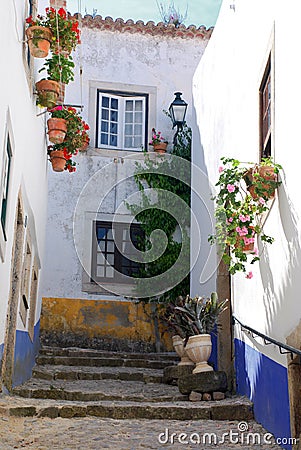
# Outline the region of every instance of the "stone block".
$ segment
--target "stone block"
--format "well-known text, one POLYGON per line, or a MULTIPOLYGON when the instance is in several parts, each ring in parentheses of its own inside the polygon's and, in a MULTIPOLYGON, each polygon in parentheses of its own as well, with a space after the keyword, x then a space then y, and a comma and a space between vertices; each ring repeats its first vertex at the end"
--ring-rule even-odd
POLYGON ((38 413, 38 417, 44 417, 53 418, 57 418, 59 415, 58 408, 53 406, 50 407, 42 408, 38 413))
POLYGON ((202 394, 194 391, 192 391, 189 396, 189 400, 192 402, 197 402, 202 400, 202 394))
POLYGON ((225 399, 225 393, 217 391, 215 392, 213 392, 212 396, 213 400, 221 400, 225 399))
POLYGON ((169 366, 164 368, 163 375, 163 382, 167 384, 172 384, 173 381, 190 374, 192 374, 192 369, 193 371, 194 366, 182 365, 184 366, 173 365, 175 366, 169 366))
POLYGON ((227 378, 225 372, 221 371, 209 371, 207 372, 202 372, 194 374, 189 374, 178 378, 178 386, 181 394, 185 395, 189 395, 193 391, 201 393, 211 393, 215 391, 219 391, 224 392, 227 390, 227 378))
POLYGON ((211 401, 212 399, 212 398, 211 394, 207 393, 204 393, 203 396, 203 400, 206 401, 211 401))

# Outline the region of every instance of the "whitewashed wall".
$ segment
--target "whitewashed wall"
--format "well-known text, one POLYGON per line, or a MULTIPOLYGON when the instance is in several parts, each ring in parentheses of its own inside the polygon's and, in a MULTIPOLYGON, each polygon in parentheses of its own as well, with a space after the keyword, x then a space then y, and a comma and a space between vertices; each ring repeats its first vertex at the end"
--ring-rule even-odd
MULTIPOLYGON (((263 332, 285 342, 286 338, 300 321, 301 309, 297 307, 301 280, 298 275, 300 262, 300 228, 299 219, 301 207, 296 170, 300 157, 297 149, 299 137, 299 107, 301 96, 299 85, 301 70, 298 55, 298 44, 300 37, 296 17, 301 10, 300 3, 296 1, 290 2, 290 8, 286 8, 281 1, 259 1, 236 2, 235 11, 229 7, 232 2, 224 1, 216 27, 194 78, 194 96, 205 159, 210 181, 214 184, 218 177, 219 157, 224 156, 234 157, 244 162, 257 161, 259 148, 259 133, 258 129, 259 113, 259 87, 270 50, 274 47, 275 57, 275 147, 273 151, 274 160, 284 166, 281 175, 282 185, 265 226, 265 232, 275 237, 275 241, 271 246, 267 246, 260 264, 252 266, 255 277, 251 280, 246 280, 244 275, 236 274, 233 278, 233 291, 234 311, 242 321, 254 325, 263 332)), ((286 358, 279 355, 278 350, 270 347, 265 351, 282 364, 286 364, 286 358)), ((194 154, 195 162, 199 155, 194 154)))
MULTIPOLYGON (((193 130, 193 139, 198 139, 192 99, 192 77, 209 40, 195 39, 185 39, 162 36, 153 36, 133 33, 92 29, 83 26, 82 43, 74 55, 77 69, 75 82, 66 87, 65 104, 84 104, 83 117, 90 125, 91 147, 86 154, 79 155, 77 159, 78 164, 76 173, 70 174, 58 174, 51 172, 49 179, 49 201, 47 243, 47 266, 43 286, 43 296, 48 297, 77 298, 98 298, 95 294, 82 293, 82 268, 77 256, 73 241, 72 219, 79 194, 92 175, 102 167, 108 164, 114 165, 114 158, 118 158, 115 165, 119 178, 133 174, 134 166, 126 161, 122 164, 121 159, 129 152, 99 149, 93 149, 96 111, 93 88, 105 86, 112 82, 121 90, 135 90, 135 86, 151 90, 151 96, 154 108, 150 108, 149 129, 156 127, 171 144, 174 134, 170 119, 163 113, 174 99, 174 92, 180 91, 189 105, 186 120, 193 130), (79 75, 80 65, 83 70, 82 79, 79 75), (53 236, 58 236, 58 241, 54 241, 53 236)), ((118 199, 124 198, 131 187, 131 182, 118 190, 118 199)), ((114 212, 116 204, 108 202, 101 212, 114 212)), ((101 194, 101 186, 97 186, 95 196, 101 194)), ((112 169, 112 182, 113 184, 116 170, 112 169)), ((137 159, 143 155, 138 152, 137 159)), ((100 298, 106 298, 103 294, 100 298)))
MULTIPOLYGON (((193 92, 205 163, 211 184, 217 182, 220 156, 234 157, 243 162, 258 162, 259 152, 259 89, 270 52, 272 60, 272 77, 274 81, 274 115, 271 120, 274 133, 272 155, 275 161, 283 166, 280 176, 282 183, 264 227, 264 231, 275 238, 275 242, 262 248, 261 262, 247 269, 253 271, 254 277, 250 280, 240 273, 232 277, 232 300, 233 312, 242 322, 279 341, 284 343, 300 323, 301 313, 299 294, 301 285, 300 270, 301 257, 300 244, 300 233, 301 201, 297 171, 301 160, 299 149, 299 132, 301 91, 300 86, 301 69, 300 60, 300 21, 301 5, 299 1, 284 2, 276 0, 224 0, 214 32, 194 77, 193 92)), ((237 384, 240 390, 253 400, 256 416, 273 434, 289 433, 289 418, 287 356, 281 354, 275 345, 265 345, 261 338, 253 338, 235 325, 235 353, 237 384)), ((300 326, 290 343, 300 349, 300 326)), ((196 164, 201 164, 201 156, 195 149, 193 157, 196 164)), ((201 269, 200 263, 193 275, 193 285, 197 284, 197 276, 201 269)), ((198 204, 193 200, 192 208, 198 213, 198 204)))
MULTIPOLYGON (((27 217, 37 258, 41 267, 43 262, 47 199, 47 166, 44 116, 37 117, 39 111, 35 105, 32 80, 25 61, 24 46, 25 19, 28 14, 27 8, 28 2, 24 0, 16 0, 12 2, 8 2, 2 12, 2 23, 0 31, 2 66, 0 77, 0 174, 2 169, 2 160, 5 149, 5 142, 7 130, 9 130, 12 146, 12 166, 9 191, 7 217, 7 241, 5 247, 4 261, 0 261, 0 345, 4 342, 4 338, 11 272, 11 260, 18 192, 20 191, 23 199, 24 212, 27 217)), ((18 330, 24 331, 24 327, 18 315, 18 330)), ((36 322, 39 318, 39 305, 38 303, 36 322)))

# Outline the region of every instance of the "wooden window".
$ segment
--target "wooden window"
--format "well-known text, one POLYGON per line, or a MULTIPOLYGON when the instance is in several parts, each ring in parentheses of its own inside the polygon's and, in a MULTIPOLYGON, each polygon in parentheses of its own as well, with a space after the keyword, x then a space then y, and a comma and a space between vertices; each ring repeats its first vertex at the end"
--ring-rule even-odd
POLYGON ((116 93, 97 90, 97 120, 96 143, 96 147, 100 148, 119 149, 141 151, 145 148, 147 144, 146 140, 147 132, 147 114, 148 94, 136 94, 115 92, 116 93))
POLYGON ((261 159, 271 156, 271 122, 272 106, 271 83, 271 60, 269 59, 263 78, 260 88, 260 141, 261 159))
POLYGON ((120 223, 102 222, 96 221, 93 225, 92 270, 92 281, 112 282, 123 283, 130 283, 132 280, 125 277, 134 278, 139 272, 142 263, 136 262, 134 256, 135 252, 138 248, 138 244, 144 239, 144 234, 139 224, 131 224, 130 227, 124 223, 120 223))
POLYGON ((1 219, 1 224, 5 241, 7 240, 6 233, 6 224, 8 204, 9 187, 11 167, 12 150, 10 140, 8 133, 2 164, 2 168, 0 184, 0 197, 1 219))

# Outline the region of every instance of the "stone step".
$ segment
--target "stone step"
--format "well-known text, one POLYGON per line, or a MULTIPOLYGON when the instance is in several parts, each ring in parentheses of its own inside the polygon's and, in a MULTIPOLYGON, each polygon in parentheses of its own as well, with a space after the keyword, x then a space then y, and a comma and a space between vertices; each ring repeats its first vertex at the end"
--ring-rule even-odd
POLYGON ((38 365, 51 365, 80 366, 101 367, 105 366, 114 367, 135 367, 155 369, 162 369, 172 364, 172 361, 168 360, 137 359, 131 359, 126 357, 120 356, 113 357, 109 357, 101 356, 103 357, 94 356, 96 357, 78 356, 52 356, 42 355, 37 357, 36 361, 38 365))
POLYGON ((43 366, 36 365, 33 369, 32 377, 45 380, 99 380, 103 379, 110 380, 138 381, 146 383, 163 383, 162 370, 142 368, 122 367, 99 367, 63 366, 41 365, 43 366))
POLYGON ((32 379, 22 385, 13 389, 13 394, 28 398, 53 399, 75 401, 98 401, 102 400, 113 401, 157 402, 187 400, 189 396, 185 396, 180 393, 177 386, 164 385, 134 381, 112 380, 79 380, 75 381, 32 379))
POLYGON ((43 346, 39 351, 39 355, 52 356, 61 356, 84 357, 88 357, 92 358, 97 357, 113 358, 132 359, 138 359, 171 361, 178 362, 180 357, 174 352, 147 353, 114 352, 114 351, 99 350, 78 348, 71 347, 69 348, 51 347, 43 346))
POLYGON ((177 420, 189 421, 190 420, 229 420, 248 421, 253 420, 253 414, 252 403, 244 397, 237 397, 229 398, 219 401, 199 402, 193 403, 185 401, 167 402, 153 403, 155 402, 108 401, 86 402, 81 403, 58 400, 49 400, 29 399, 17 397, 0 396, 0 415, 4 416, 35 417, 45 417, 54 418, 58 417, 67 418, 93 416, 104 418, 122 419, 177 420))

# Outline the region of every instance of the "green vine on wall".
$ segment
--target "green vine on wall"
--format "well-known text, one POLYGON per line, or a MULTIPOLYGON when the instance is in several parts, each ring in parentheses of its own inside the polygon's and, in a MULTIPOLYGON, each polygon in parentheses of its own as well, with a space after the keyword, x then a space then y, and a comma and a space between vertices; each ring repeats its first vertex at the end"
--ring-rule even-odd
MULTIPOLYGON (((181 165, 178 158, 160 157, 151 158, 147 152, 143 163, 136 162, 136 167, 134 178, 142 195, 142 205, 127 204, 128 208, 140 224, 145 234, 145 239, 138 243, 140 251, 149 251, 152 247, 150 236, 154 230, 164 230, 165 238, 158 242, 159 246, 166 241, 166 247, 164 253, 153 261, 143 265, 139 274, 139 278, 151 278, 164 273, 168 279, 168 271, 176 262, 180 254, 189 265, 190 252, 189 245, 182 245, 182 242, 189 242, 190 213, 181 225, 182 240, 178 241, 175 236, 178 220, 167 211, 161 208, 163 196, 168 192, 173 194, 171 198, 171 204, 173 197, 175 202, 180 198, 190 209, 191 193, 190 183, 185 183, 181 180, 181 165), (147 192, 149 188, 156 190, 157 196, 155 203, 150 200, 147 192), (177 173, 178 177, 165 175, 177 173)), ((186 125, 179 132, 171 154, 191 162, 191 145, 192 133, 191 128, 186 125)), ((186 295, 189 291, 189 272, 186 277, 169 290, 156 297, 143 298, 143 302, 167 303, 181 295, 186 295)), ((183 164, 183 173, 188 167, 183 164)), ((179 218, 183 211, 178 211, 179 218)))

